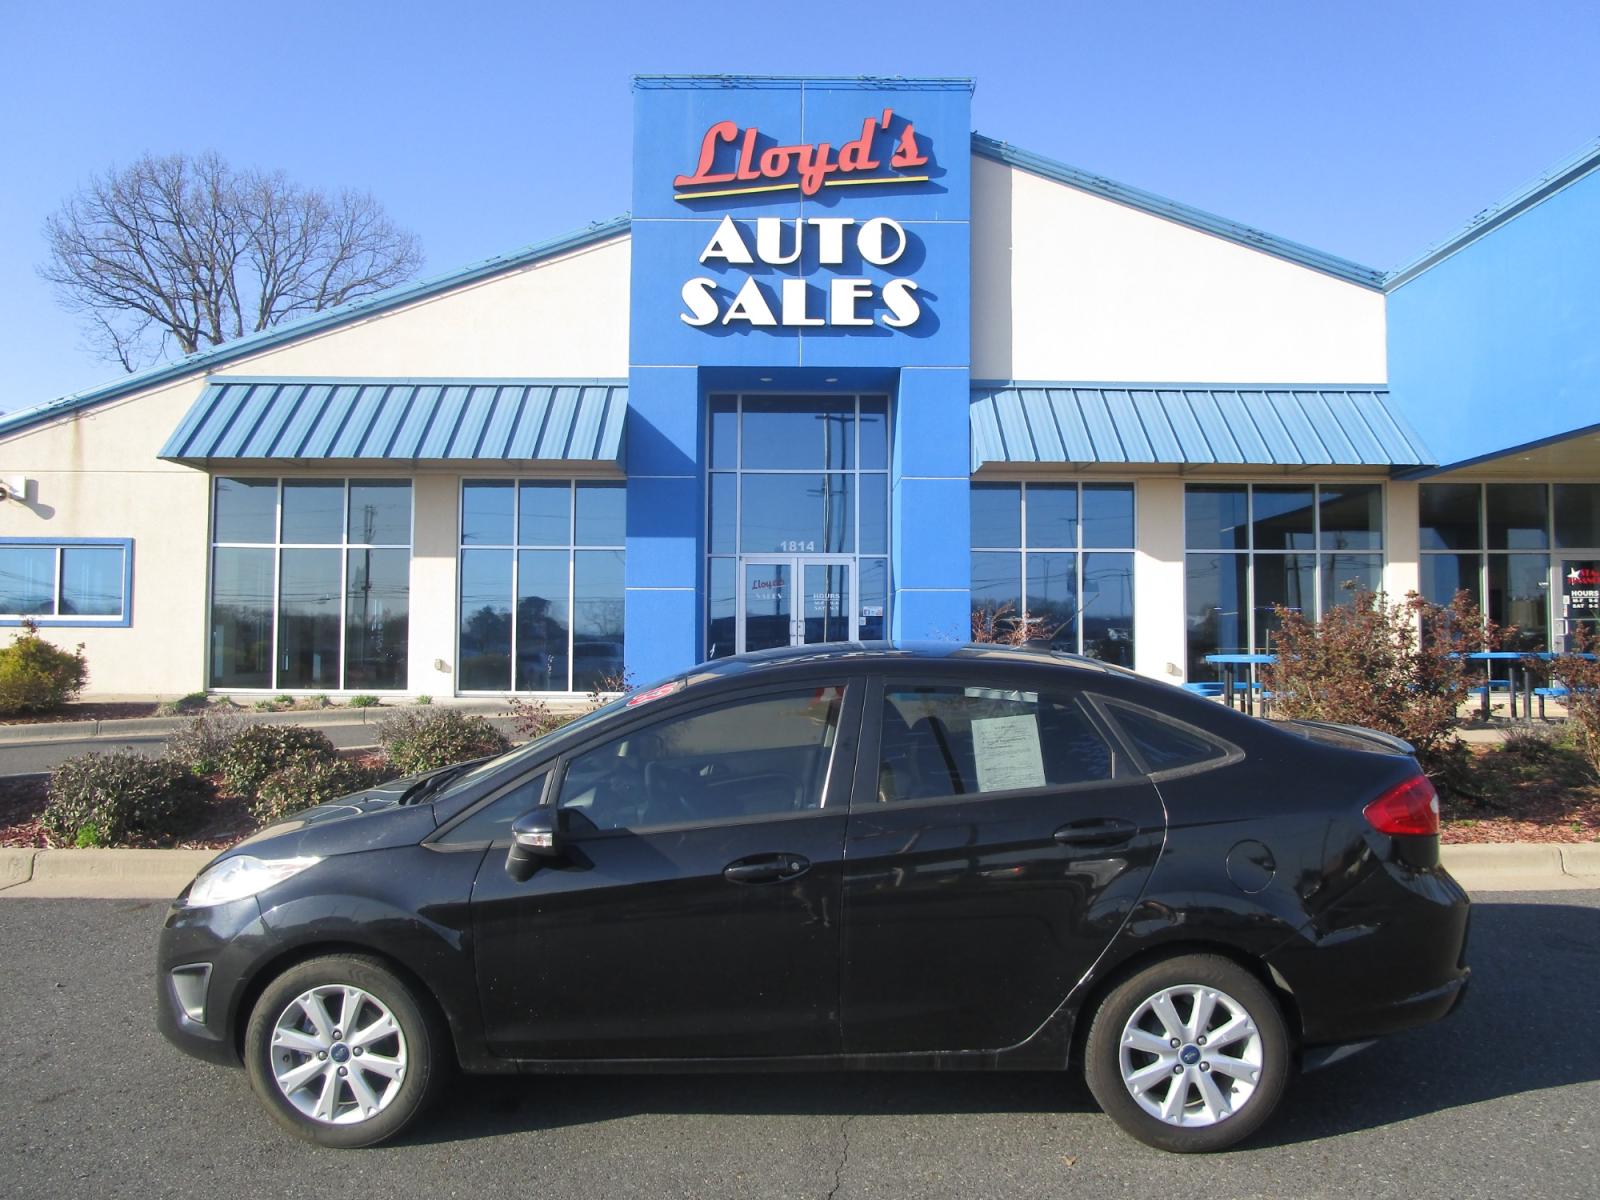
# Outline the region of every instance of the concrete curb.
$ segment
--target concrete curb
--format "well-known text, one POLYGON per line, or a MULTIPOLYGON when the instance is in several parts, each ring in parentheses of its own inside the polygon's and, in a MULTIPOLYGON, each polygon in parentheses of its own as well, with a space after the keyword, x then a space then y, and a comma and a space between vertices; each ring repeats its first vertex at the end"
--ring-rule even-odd
MULTIPOLYGON (((186 726, 196 713, 170 717, 154 717, 99 721, 48 722, 0 725, 0 745, 24 745, 103 738, 144 738, 173 732, 186 726)), ((347 707, 269 712, 230 710, 250 724, 288 724, 318 727, 349 725, 376 725, 387 718, 405 713, 438 711, 447 708, 475 715, 494 717, 504 715, 509 707, 505 701, 471 701, 462 703, 423 705, 394 705, 365 708, 347 707)), ((587 707, 587 701, 553 702, 550 707, 559 711, 567 707, 587 707)))
MULTIPOLYGON (((0 849, 0 898, 172 898, 218 853, 207 850, 108 849, 0 849)), ((1543 891, 1600 889, 1600 844, 1511 844, 1491 845, 1449 845, 1442 848, 1444 865, 1468 891, 1543 891)))
POLYGON ((0 862, 0 896, 4 898, 171 898, 181 891, 218 852, 207 850, 113 849, 49 849, 5 852, 0 862), (27 866, 30 872, 12 880, 19 867, 7 860, 13 854, 30 856, 27 866))

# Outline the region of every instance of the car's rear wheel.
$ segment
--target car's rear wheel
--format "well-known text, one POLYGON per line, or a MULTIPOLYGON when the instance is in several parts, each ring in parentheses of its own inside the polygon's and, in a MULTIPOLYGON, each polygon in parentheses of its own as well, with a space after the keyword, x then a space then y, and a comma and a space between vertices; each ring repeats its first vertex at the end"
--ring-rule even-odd
POLYGON ((251 1084, 274 1118, 295 1134, 322 1145, 343 1148, 369 1146, 395 1136, 426 1106, 441 1070, 440 1055, 444 1042, 425 1000, 376 958, 341 955, 306 960, 271 981, 256 1003, 246 1031, 245 1058, 251 1084))
POLYGON ((1219 955, 1189 955, 1168 959, 1141 970, 1110 991, 1095 1014, 1085 1047, 1086 1080, 1100 1107, 1123 1129, 1147 1145, 1174 1152, 1203 1152, 1224 1149, 1251 1135, 1272 1115, 1286 1087, 1290 1068, 1290 1041, 1281 1008, 1270 992, 1249 972, 1219 955))

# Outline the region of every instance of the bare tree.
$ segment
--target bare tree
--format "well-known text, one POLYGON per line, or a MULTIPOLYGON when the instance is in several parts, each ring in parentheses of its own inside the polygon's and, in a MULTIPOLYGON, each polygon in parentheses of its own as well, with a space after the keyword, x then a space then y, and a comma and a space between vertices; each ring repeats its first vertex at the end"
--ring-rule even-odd
POLYGON ((62 305, 81 314, 97 349, 130 372, 176 348, 186 354, 387 288, 413 276, 422 261, 416 237, 396 227, 370 193, 346 191, 333 195, 295 184, 281 172, 237 171, 215 153, 145 158, 92 180, 45 222, 49 259, 38 272, 56 287, 62 305))

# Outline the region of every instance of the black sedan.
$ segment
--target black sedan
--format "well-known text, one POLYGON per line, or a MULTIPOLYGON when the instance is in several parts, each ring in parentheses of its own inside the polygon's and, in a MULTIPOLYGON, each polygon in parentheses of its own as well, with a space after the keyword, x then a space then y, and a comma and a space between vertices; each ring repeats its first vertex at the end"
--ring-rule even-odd
POLYGON ((627 697, 509 754, 311 809, 224 852, 174 902, 159 942, 158 1015, 165 1036, 196 1056, 244 1066, 265 1107, 290 1130, 329 1146, 367 1146, 396 1134, 421 1111, 449 1066, 480 1072, 868 1069, 1082 1070, 1102 1109, 1137 1139, 1173 1151, 1219 1150, 1249 1135, 1273 1113, 1295 1068, 1319 1065, 1377 1037, 1444 1017, 1464 994, 1468 897, 1439 865, 1437 798, 1403 742, 1356 728, 1265 722, 1092 660, 992 647, 902 647, 873 644, 769 652, 720 661, 627 697))

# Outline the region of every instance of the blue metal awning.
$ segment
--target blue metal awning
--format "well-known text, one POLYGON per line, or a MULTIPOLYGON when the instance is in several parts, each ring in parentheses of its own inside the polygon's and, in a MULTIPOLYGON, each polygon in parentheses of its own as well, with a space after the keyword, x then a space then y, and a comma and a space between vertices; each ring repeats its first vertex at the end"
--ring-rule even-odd
POLYGON ((994 463, 1114 463, 1306 466, 1412 466, 1429 462, 1429 454, 1392 404, 1387 389, 1307 386, 1258 389, 1201 385, 1010 384, 974 387, 970 410, 972 469, 994 463))
POLYGON ((396 461, 539 460, 615 462, 620 456, 628 390, 625 382, 598 380, 538 380, 250 379, 214 377, 160 451, 160 458, 195 464, 218 460, 375 460, 396 461))

